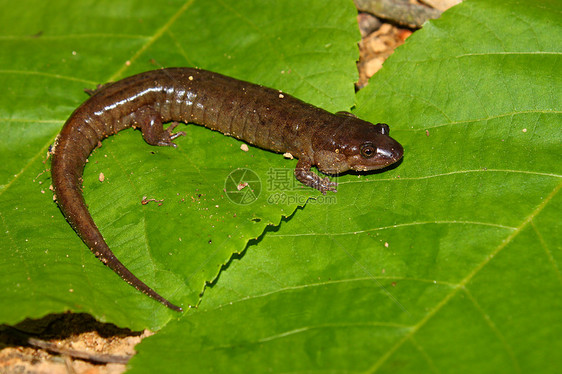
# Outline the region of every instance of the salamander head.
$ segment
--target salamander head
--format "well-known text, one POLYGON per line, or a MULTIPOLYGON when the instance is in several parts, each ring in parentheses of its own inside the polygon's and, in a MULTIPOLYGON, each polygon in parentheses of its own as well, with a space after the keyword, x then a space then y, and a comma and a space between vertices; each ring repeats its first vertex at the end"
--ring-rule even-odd
POLYGON ((332 128, 331 135, 327 137, 326 133, 320 134, 313 140, 314 158, 315 163, 321 171, 330 174, 342 172, 349 170, 366 171, 380 169, 395 163, 401 159, 404 151, 402 145, 389 136, 389 129, 388 125, 381 123, 374 125, 347 114, 349 118, 336 126, 327 126, 332 128))
POLYGON ((355 136, 349 141, 348 146, 344 149, 350 169, 358 171, 366 171, 379 169, 395 163, 401 159, 404 151, 402 145, 389 136, 389 128, 387 124, 379 123, 375 125, 363 126, 354 134, 355 136))

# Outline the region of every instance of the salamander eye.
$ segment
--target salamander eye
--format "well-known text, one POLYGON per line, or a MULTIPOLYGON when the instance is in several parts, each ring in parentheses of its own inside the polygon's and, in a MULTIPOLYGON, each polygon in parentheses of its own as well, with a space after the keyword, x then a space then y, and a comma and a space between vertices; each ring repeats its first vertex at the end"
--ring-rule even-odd
POLYGON ((377 126, 379 126, 381 131, 381 134, 384 135, 389 135, 389 126, 387 124, 383 123, 377 123, 376 127, 377 126))
POLYGON ((366 143, 362 145, 360 151, 361 155, 365 158, 369 158, 373 157, 376 153, 376 149, 373 145, 369 143, 366 143))

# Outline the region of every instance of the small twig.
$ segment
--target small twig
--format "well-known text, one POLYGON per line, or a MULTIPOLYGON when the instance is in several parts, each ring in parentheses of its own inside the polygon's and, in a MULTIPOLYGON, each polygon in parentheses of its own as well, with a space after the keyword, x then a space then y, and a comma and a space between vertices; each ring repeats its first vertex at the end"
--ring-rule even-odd
POLYGON ((92 353, 66 348, 60 348, 57 344, 34 338, 28 338, 28 343, 33 346, 47 350, 58 354, 70 356, 70 357, 100 363, 108 363, 127 364, 132 357, 132 355, 113 355, 92 353))

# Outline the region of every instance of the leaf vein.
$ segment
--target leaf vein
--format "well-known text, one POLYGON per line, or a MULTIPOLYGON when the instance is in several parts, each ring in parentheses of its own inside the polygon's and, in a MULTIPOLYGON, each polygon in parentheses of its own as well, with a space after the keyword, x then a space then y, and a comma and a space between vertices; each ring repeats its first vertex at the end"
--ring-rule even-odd
POLYGON ((521 369, 517 357, 512 348, 505 337, 491 318, 484 310, 471 293, 466 287, 462 287, 464 292, 475 307, 477 311, 481 314, 483 319, 492 331, 498 338, 504 347, 507 353, 510 357, 513 362, 514 368, 516 373, 521 373, 521 369))
POLYGON ((480 122, 507 117, 512 117, 516 115, 531 114, 537 113, 538 114, 552 114, 557 115, 562 114, 562 111, 558 110, 541 110, 537 109, 535 110, 529 110, 509 112, 483 118, 477 118, 465 120, 457 121, 453 121, 445 123, 436 124, 431 126, 426 126, 422 128, 408 129, 397 129, 394 131, 417 132, 424 132, 428 129, 434 129, 451 125, 466 124, 470 124, 476 122, 480 122))
POLYGON ((151 36, 147 38, 147 42, 139 48, 135 54, 128 60, 126 64, 123 64, 122 68, 117 70, 107 81, 116 81, 132 63, 138 59, 142 53, 143 53, 159 39, 177 20, 194 2, 196 0, 187 0, 178 10, 177 12, 173 14, 167 22, 151 36))
MULTIPOLYGON (((88 39, 109 38, 132 39, 147 39, 147 36, 142 35, 128 34, 120 34, 98 33, 86 33, 84 34, 78 34, 56 35, 41 35, 40 38, 42 40, 58 40, 81 39, 88 39)), ((4 35, 0 36, 0 40, 28 41, 38 40, 38 38, 32 36, 10 35, 4 35)))
POLYGON ((524 170, 498 169, 484 168, 482 169, 464 170, 460 170, 423 176, 415 177, 398 177, 377 179, 363 180, 355 180, 339 182, 338 185, 350 184, 357 183, 369 183, 387 181, 414 181, 449 176, 460 174, 477 173, 491 172, 506 173, 516 173, 550 177, 558 178, 562 178, 562 175, 558 174, 524 170))
POLYGON ((531 222, 533 218, 537 216, 559 191, 562 187, 562 181, 551 192, 523 221, 512 233, 493 250, 487 258, 475 267, 459 284, 460 287, 454 288, 438 303, 411 329, 409 333, 402 338, 374 363, 368 372, 373 373, 377 371, 408 339, 418 331, 446 305, 449 303, 458 292, 459 289, 464 289, 466 284, 500 252, 512 242, 515 237, 531 222))
POLYGON ((561 52, 549 51, 537 51, 519 52, 515 52, 505 51, 503 52, 489 52, 471 53, 463 54, 455 56, 456 58, 476 56, 501 55, 562 55, 562 53, 561 52))
POLYGON ((440 372, 436 366, 433 360, 429 355, 423 348, 415 339, 412 335, 409 340, 412 344, 421 354, 428 364, 430 368, 433 373, 438 373, 440 372))
POLYGON ((336 236, 353 235, 396 228, 432 224, 449 224, 472 225, 479 225, 500 228, 510 230, 514 230, 518 229, 515 227, 492 223, 485 222, 471 221, 441 220, 443 221, 425 221, 411 222, 379 227, 363 230, 343 232, 336 233, 332 232, 327 232, 323 233, 317 232, 313 232, 290 234, 285 234, 271 233, 270 237, 290 237, 313 236, 336 236))
POLYGON ((546 255, 549 262, 552 266, 554 271, 556 274, 559 281, 562 287, 562 275, 555 259, 552 254, 552 253, 542 235, 536 226, 534 222, 532 220, 531 225, 532 227, 539 240, 539 242, 541 246, 544 250, 546 255))
POLYGON ((435 284, 449 287, 449 288, 454 289, 460 287, 459 284, 443 281, 431 279, 418 278, 395 276, 367 276, 369 277, 355 278, 349 278, 337 280, 333 280, 314 283, 303 284, 294 286, 288 286, 259 294, 244 297, 238 300, 231 301, 225 304, 221 304, 205 310, 206 312, 221 309, 225 307, 229 307, 235 304, 268 297, 272 295, 278 294, 290 291, 302 290, 310 288, 352 283, 357 282, 361 282, 377 280, 410 281, 415 282, 435 284))
POLYGON ((256 343, 262 343, 284 338, 285 337, 302 333, 313 330, 332 328, 364 327, 390 327, 400 329, 408 329, 410 326, 405 325, 387 322, 374 322, 370 322, 352 323, 330 323, 304 327, 286 331, 282 333, 277 334, 262 338, 257 340, 256 343))
POLYGON ((36 71, 10 70, 12 69, 1 69, 0 74, 17 74, 21 75, 40 76, 65 80, 84 83, 90 85, 95 85, 96 83, 92 81, 65 76, 59 74, 55 74, 36 71))

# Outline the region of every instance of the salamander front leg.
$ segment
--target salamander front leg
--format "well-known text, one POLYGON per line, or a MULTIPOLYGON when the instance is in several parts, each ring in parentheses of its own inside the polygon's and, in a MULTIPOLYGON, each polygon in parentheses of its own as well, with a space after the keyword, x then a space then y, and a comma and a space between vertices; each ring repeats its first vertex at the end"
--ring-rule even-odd
MULTIPOLYGON (((184 131, 172 132, 180 123, 181 122, 177 122, 173 121, 165 131, 167 131, 169 134, 171 140, 173 140, 180 136, 185 136, 186 134, 184 131)), ((176 146, 175 144, 172 145, 176 146)))
POLYGON ((159 146, 170 146, 177 147, 173 140, 178 137, 186 134, 182 131, 174 133, 171 131, 180 123, 174 122, 166 129, 163 128, 162 118, 153 108, 146 106, 135 112, 134 116, 134 120, 138 127, 140 127, 142 132, 143 137, 148 144, 159 146))
POLYGON ((294 172, 296 179, 305 185, 319 190, 322 194, 326 195, 326 192, 329 191, 337 192, 336 187, 337 183, 330 181, 328 177, 322 178, 310 170, 312 166, 311 161, 307 158, 300 158, 297 164, 294 172))

